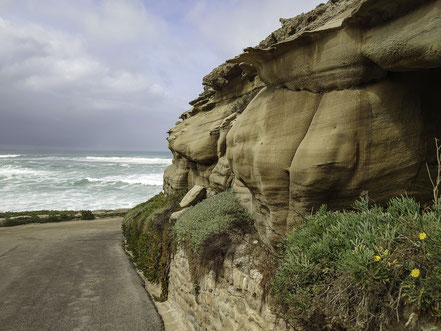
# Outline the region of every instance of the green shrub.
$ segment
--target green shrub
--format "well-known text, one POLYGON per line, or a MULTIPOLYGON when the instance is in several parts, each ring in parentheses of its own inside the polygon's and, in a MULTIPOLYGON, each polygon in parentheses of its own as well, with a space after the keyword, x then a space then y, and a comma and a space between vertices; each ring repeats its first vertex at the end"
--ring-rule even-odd
POLYGON ((275 299, 281 304, 281 311, 290 320, 310 329, 314 329, 314 320, 324 324, 331 323, 337 328, 364 330, 390 324, 404 304, 414 304, 417 309, 430 310, 436 315, 441 314, 441 238, 440 207, 436 206, 424 212, 420 212, 420 206, 414 199, 406 197, 391 199, 386 209, 375 206, 369 207, 365 197, 354 203, 354 211, 327 211, 324 206, 313 216, 287 237, 284 243, 279 266, 273 281, 272 291, 275 299))
POLYGON ((6 218, 0 225, 0 226, 7 227, 27 224, 36 223, 45 223, 67 221, 75 219, 75 211, 52 211, 42 210, 38 211, 10 212, 0 213, 0 217, 6 218), (41 216, 44 215, 44 217, 41 216))
POLYGON ((80 211, 81 215, 81 219, 84 220, 91 220, 95 219, 95 215, 91 212, 93 211, 87 210, 82 210, 80 211))
POLYGON ((238 199, 232 191, 226 191, 206 199, 195 206, 190 208, 179 218, 174 227, 175 236, 179 242, 187 242, 192 251, 196 252, 204 246, 208 240, 214 235, 221 234, 234 227, 249 227, 251 223, 251 219, 248 213, 240 204, 238 199))
POLYGON ((21 217, 13 219, 9 218, 6 218, 1 225, 1 226, 5 227, 9 227, 14 226, 27 224, 34 223, 39 223, 40 220, 41 219, 36 216, 32 216, 31 218, 21 218, 21 217))
POLYGON ((124 218, 122 225, 122 229, 127 243, 127 248, 133 253, 133 260, 149 281, 161 285, 162 290, 161 297, 155 299, 160 300, 166 300, 168 292, 168 278, 169 266, 175 246, 174 238, 171 232, 172 225, 169 219, 171 214, 179 209, 179 204, 185 192, 180 192, 175 194, 167 196, 162 193, 155 196, 146 202, 139 204, 128 212, 124 218))
POLYGON ((223 269, 224 260, 232 247, 236 244, 242 242, 245 234, 253 232, 252 220, 247 212, 240 204, 238 199, 232 191, 226 191, 210 197, 187 210, 178 220, 174 226, 174 233, 178 243, 182 244, 189 261, 190 272, 193 283, 197 284, 203 275, 212 270, 217 278, 223 269))

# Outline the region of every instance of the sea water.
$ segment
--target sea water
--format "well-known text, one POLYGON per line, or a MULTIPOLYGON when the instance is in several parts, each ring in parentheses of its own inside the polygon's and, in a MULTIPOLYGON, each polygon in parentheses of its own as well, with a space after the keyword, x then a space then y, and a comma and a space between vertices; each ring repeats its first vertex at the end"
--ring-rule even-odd
POLYGON ((62 210, 105 209, 130 208, 148 199, 162 191, 163 173, 166 167, 171 164, 172 156, 169 152, 141 152, 137 153, 127 152, 112 153, 94 152, 81 152, 69 153, 49 152, 13 153, 0 151, 0 211, 62 210))

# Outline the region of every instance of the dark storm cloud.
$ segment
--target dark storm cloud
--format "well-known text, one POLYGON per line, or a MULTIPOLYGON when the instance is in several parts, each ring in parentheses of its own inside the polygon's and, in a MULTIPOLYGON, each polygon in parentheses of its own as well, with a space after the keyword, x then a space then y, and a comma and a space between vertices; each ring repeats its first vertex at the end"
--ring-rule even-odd
POLYGON ((310 9, 318 2, 302 1, 295 3, 287 0, 233 1, 124 1, 120 0, 88 1, 48 0, 44 1, 26 0, 20 1, 0 0, 0 145, 15 145, 56 146, 69 148, 166 150, 166 131, 173 126, 179 115, 188 108, 187 103, 201 91, 201 78, 215 66, 240 52, 241 48, 255 44, 278 26, 277 18, 288 13, 293 16, 303 10, 310 9))

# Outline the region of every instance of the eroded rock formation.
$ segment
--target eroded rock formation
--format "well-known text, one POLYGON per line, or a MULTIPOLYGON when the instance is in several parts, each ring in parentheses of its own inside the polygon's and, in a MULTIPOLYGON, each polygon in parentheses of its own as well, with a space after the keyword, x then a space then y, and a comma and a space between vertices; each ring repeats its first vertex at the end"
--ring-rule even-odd
POLYGON ((173 164, 164 173, 164 189, 166 193, 196 185, 204 186, 209 194, 232 188, 253 215, 260 234, 271 243, 287 231, 300 216, 325 203, 331 208, 348 208, 362 191, 368 191, 371 198, 378 203, 405 192, 422 200, 430 200, 432 193, 425 166, 435 167, 434 137, 441 137, 441 1, 403 0, 332 0, 310 12, 291 19, 281 19, 282 28, 273 33, 256 47, 248 48, 240 55, 217 68, 203 79, 204 91, 197 99, 191 102, 192 108, 180 116, 182 121, 169 131, 169 146, 174 156, 173 164))

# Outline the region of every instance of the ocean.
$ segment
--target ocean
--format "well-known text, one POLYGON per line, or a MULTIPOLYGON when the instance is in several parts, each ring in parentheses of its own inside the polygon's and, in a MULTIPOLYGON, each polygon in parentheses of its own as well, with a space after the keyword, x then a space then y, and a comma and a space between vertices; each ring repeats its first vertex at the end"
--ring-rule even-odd
POLYGON ((70 153, 50 152, 13 153, 0 151, 0 212, 11 211, 56 210, 87 210, 129 208, 147 200, 156 194, 162 191, 164 169, 172 163, 172 155, 168 152, 74 152, 70 153))

